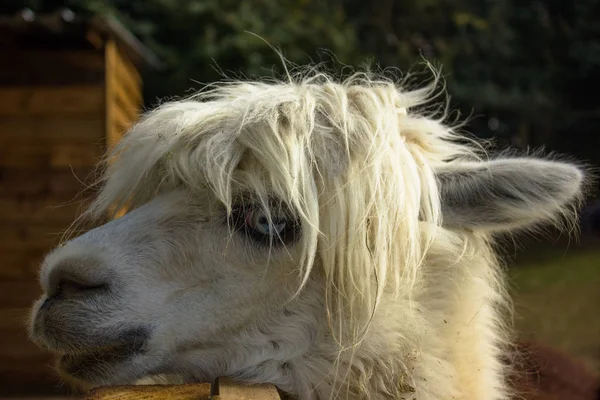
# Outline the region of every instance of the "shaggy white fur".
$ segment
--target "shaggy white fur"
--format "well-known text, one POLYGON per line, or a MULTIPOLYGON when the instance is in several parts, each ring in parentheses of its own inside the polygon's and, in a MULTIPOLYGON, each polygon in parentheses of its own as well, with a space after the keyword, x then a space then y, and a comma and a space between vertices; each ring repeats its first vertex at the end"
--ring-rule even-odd
MULTIPOLYGON (((510 334, 503 321, 510 310, 501 269, 492 250, 492 233, 550 223, 572 223, 584 179, 582 169, 569 163, 533 157, 488 159, 479 145, 462 137, 442 121, 417 111, 427 103, 435 85, 417 90, 404 90, 392 81, 360 73, 340 83, 325 74, 312 72, 283 82, 233 82, 215 85, 191 98, 164 104, 142 117, 110 156, 102 187, 86 216, 98 218, 126 206, 132 211, 71 241, 51 254, 44 264, 41 281, 47 293, 39 302, 32 318, 32 336, 37 342, 74 357, 108 342, 99 332, 144 328, 144 349, 124 359, 74 363, 87 370, 83 375, 63 365, 62 370, 78 380, 99 384, 127 383, 151 374, 191 382, 226 375, 247 382, 270 382, 297 399, 508 399, 507 367, 501 362, 510 334), (108 281, 109 297, 66 296, 52 307, 42 307, 65 274, 87 282, 108 281), (61 312, 62 324, 83 324, 90 329, 59 337, 52 336, 53 314, 68 306, 71 313, 61 312)), ((80 296, 82 287, 66 284, 80 296)))

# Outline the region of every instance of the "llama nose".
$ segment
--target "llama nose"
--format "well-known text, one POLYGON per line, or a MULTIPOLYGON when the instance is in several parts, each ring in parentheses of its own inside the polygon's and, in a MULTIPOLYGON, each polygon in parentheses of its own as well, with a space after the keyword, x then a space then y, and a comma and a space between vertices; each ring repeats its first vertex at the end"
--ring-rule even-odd
POLYGON ((89 272, 89 265, 87 268, 80 263, 73 262, 73 260, 67 260, 52 266, 52 269, 49 275, 46 289, 48 298, 64 298, 62 299, 99 294, 109 290, 109 284, 104 280, 100 279, 89 272))
POLYGON ((86 282, 78 277, 70 276, 60 277, 54 289, 54 294, 48 297, 56 297, 69 298, 80 295, 87 295, 108 290, 108 285, 104 283, 98 283, 86 282))

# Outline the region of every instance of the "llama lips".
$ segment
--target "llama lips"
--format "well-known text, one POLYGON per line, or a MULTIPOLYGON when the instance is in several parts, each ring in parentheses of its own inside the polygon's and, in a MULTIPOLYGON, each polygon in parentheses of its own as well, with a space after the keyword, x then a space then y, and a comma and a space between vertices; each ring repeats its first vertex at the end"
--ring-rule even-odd
POLYGON ((128 361, 133 357, 144 352, 146 343, 147 336, 145 330, 135 330, 129 332, 123 336, 123 340, 119 344, 112 347, 103 347, 80 353, 70 353, 64 354, 59 357, 57 366, 59 371, 79 380, 89 382, 101 379, 104 375, 108 375, 113 367, 117 364, 128 361))
POLYGON ((120 362, 127 360, 132 354, 127 352, 116 349, 79 354, 66 354, 59 357, 57 366, 60 371, 77 379, 84 381, 92 381, 98 379, 102 374, 106 373, 107 367, 112 366, 120 362))

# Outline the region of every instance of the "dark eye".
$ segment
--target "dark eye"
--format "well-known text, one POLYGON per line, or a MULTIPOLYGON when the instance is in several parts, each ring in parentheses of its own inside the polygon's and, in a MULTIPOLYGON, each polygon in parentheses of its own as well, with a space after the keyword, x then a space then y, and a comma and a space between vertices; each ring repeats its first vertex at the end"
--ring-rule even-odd
POLYGON ((277 237, 281 235, 286 227, 287 222, 284 216, 271 215, 271 222, 265 212, 261 209, 248 209, 245 214, 245 226, 249 229, 265 236, 270 236, 277 237))
POLYGON ((289 244, 297 240, 300 231, 298 222, 283 211, 275 206, 270 212, 270 220, 263 207, 256 205, 254 206, 246 205, 234 209, 230 221, 238 231, 245 233, 248 237, 262 244, 268 245, 289 244))

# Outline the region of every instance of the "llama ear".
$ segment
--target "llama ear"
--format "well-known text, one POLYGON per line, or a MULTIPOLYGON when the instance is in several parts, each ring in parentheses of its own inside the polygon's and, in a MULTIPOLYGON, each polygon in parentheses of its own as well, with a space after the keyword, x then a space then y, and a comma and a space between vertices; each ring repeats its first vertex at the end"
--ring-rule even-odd
POLYGON ((583 172, 576 166, 568 163, 547 160, 525 158, 501 159, 488 162, 449 163, 436 172, 440 189, 444 226, 495 231, 518 228, 544 221, 552 221, 569 209, 568 206, 580 198, 584 176, 583 172))

